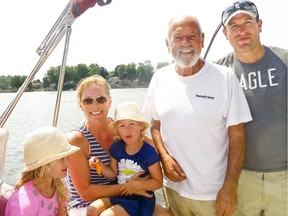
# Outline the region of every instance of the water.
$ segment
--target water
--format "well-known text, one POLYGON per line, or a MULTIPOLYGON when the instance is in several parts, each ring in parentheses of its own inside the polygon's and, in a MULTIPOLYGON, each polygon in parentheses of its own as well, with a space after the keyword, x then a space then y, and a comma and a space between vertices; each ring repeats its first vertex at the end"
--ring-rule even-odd
MULTIPOLYGON (((4 182, 13 186, 20 177, 20 172, 24 167, 23 149, 22 140, 27 133, 37 128, 44 126, 48 126, 53 124, 53 115, 55 107, 57 92, 25 92, 20 99, 3 127, 9 131, 9 138, 7 143, 4 173, 4 182)), ((74 128, 85 118, 82 112, 78 107, 76 101, 76 95, 75 91, 64 91, 62 94, 57 127, 66 134, 69 131, 74 128)), ((130 89, 111 89, 112 103, 109 113, 109 116, 113 117, 114 109, 117 104, 124 101, 135 101, 142 107, 147 90, 146 88, 136 88, 130 89)), ((0 115, 4 112, 6 108, 16 95, 16 93, 0 93, 0 115)), ((162 204, 162 195, 160 189, 157 193, 157 198, 162 204)), ((148 117, 144 118, 149 121, 148 117)))

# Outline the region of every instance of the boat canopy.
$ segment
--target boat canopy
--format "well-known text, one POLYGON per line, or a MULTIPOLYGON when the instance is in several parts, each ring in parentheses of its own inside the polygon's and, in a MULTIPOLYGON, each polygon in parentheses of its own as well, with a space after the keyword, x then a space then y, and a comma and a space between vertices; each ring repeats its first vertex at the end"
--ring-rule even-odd
POLYGON ((74 17, 75 18, 79 17, 82 14, 88 9, 92 7, 97 3, 99 6, 103 6, 111 3, 113 1, 111 0, 105 0, 107 1, 101 0, 71 0, 70 4, 71 8, 71 11, 74 17))

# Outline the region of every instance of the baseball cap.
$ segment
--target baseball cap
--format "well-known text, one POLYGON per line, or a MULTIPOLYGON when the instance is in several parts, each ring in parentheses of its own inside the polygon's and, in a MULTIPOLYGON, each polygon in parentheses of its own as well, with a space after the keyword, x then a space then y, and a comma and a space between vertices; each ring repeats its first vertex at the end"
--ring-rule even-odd
POLYGON ((253 2, 246 0, 242 1, 238 1, 231 4, 224 9, 221 17, 223 26, 226 26, 233 17, 238 14, 243 13, 248 15, 254 18, 259 19, 259 14, 256 6, 253 2))

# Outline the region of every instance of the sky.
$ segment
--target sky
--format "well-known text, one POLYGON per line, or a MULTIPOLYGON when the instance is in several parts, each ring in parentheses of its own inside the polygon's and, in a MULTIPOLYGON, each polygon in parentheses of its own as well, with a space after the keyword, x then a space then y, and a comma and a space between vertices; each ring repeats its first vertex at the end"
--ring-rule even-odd
MULTIPOLYGON (((111 71, 119 64, 140 63, 150 59, 155 68, 157 63, 166 61, 170 62, 172 58, 165 45, 168 23, 174 16, 183 14, 194 15, 199 19, 205 36, 204 48, 201 53, 203 57, 216 28, 219 24, 222 11, 231 0, 203 0, 199 1, 187 0, 113 0, 109 5, 101 7, 97 5, 89 9, 73 22, 66 65, 73 66, 80 64, 88 65, 95 63, 111 71)), ((17 0, 15 1, 2 1, 0 17, 1 30, 0 37, 0 75, 29 75, 40 58, 36 53, 36 51, 70 0, 17 0)), ((287 18, 287 11, 283 0, 255 0, 260 16, 263 21, 261 40, 263 44, 282 47, 287 49, 288 28, 285 22, 287 18)), ((49 68, 61 65, 63 56, 65 35, 37 73, 35 79, 42 79, 49 68)), ((208 60, 215 60, 233 50, 220 29, 207 57, 208 60)))

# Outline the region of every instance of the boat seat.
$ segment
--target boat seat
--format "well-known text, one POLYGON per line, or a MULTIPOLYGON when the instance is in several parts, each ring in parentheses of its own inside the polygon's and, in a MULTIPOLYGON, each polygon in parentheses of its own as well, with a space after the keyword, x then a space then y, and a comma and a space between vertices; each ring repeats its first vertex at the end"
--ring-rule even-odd
POLYGON ((6 145, 8 138, 9 134, 7 130, 3 128, 0 128, 0 193, 0 216, 3 216, 5 211, 5 207, 7 202, 7 197, 4 197, 2 194, 3 175, 4 169, 5 157, 6 149, 6 145))

